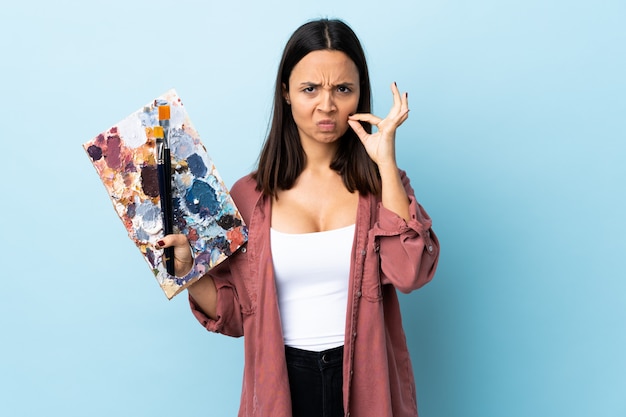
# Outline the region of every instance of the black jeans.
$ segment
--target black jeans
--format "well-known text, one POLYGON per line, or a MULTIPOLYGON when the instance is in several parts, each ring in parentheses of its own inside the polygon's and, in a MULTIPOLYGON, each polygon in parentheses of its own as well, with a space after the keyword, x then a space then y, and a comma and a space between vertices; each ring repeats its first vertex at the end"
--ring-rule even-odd
POLYGON ((292 404, 292 411, 293 417, 343 417, 343 398, 342 393, 343 373, 343 346, 320 352, 313 352, 285 346, 285 350, 292 404))

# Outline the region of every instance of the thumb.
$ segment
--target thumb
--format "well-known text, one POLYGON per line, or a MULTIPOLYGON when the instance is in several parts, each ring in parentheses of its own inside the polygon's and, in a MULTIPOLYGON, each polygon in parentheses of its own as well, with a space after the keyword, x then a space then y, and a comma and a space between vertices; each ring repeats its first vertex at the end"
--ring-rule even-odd
POLYGON ((363 140, 368 136, 367 132, 359 122, 354 120, 348 120, 348 123, 352 129, 357 135, 361 140, 363 140))

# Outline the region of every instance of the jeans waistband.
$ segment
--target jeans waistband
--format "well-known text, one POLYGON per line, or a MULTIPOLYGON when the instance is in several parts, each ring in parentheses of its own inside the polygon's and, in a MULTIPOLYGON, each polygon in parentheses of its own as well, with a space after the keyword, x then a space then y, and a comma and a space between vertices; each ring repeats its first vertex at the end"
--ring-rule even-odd
POLYGON ((285 350, 286 360, 288 364, 310 367, 316 369, 322 369, 343 364, 343 346, 338 347, 319 352, 315 351, 309 351, 293 347, 285 346, 285 350))

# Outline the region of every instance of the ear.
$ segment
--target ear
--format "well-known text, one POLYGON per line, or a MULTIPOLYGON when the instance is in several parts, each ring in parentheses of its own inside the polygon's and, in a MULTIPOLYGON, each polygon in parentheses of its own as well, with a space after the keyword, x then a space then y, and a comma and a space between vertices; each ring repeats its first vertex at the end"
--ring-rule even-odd
POLYGON ((288 105, 290 105, 289 93, 287 87, 285 83, 282 83, 282 93, 283 97, 288 105))

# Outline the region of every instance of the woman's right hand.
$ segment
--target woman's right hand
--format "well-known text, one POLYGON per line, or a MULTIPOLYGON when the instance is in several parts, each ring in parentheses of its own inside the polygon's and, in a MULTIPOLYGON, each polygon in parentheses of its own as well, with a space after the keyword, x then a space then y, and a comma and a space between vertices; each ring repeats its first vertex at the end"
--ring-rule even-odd
MULTIPOLYGON (((158 249, 163 249, 167 247, 174 247, 175 271, 175 275, 179 277, 184 276, 190 272, 194 265, 194 258, 193 258, 190 245, 186 236, 182 234, 171 234, 163 237, 155 246, 158 249)), ((210 276, 206 275, 201 279, 196 281, 190 286, 187 289, 199 308, 208 316, 215 320, 217 316, 217 292, 215 284, 213 280, 210 276)))
POLYGON ((169 247, 174 247, 174 259, 175 275, 179 277, 187 275, 193 267, 194 261, 189 243, 187 237, 183 234, 171 234, 165 236, 160 240, 159 240, 155 246, 156 249, 163 249, 169 247))

